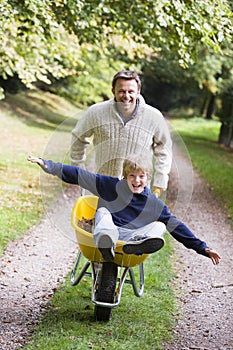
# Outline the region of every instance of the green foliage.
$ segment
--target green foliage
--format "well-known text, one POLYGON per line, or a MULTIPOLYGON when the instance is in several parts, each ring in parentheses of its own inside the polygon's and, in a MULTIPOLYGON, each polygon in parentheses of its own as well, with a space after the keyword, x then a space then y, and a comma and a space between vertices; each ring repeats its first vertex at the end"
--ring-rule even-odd
POLYGON ((52 76, 57 79, 75 73, 74 67, 79 67, 83 65, 79 55, 80 48, 76 37, 68 34, 61 25, 57 23, 50 6, 50 2, 46 0, 22 1, 11 1, 3 0, 0 5, 1 22, 0 31, 1 40, 0 49, 0 53, 2 58, 0 66, 0 76, 6 79, 17 74, 20 80, 28 87, 32 87, 32 82, 42 81, 50 85, 52 76))
POLYGON ((136 68, 134 64, 126 65, 123 61, 115 60, 111 56, 106 56, 91 50, 85 50, 85 62, 86 64, 85 69, 81 74, 68 77, 53 84, 51 88, 54 92, 71 100, 75 103, 80 103, 83 105, 88 105, 102 101, 110 98, 113 96, 111 90, 112 89, 111 82, 113 77, 117 71, 124 69, 136 69, 139 71, 138 67, 136 68))
POLYGON ((232 108, 233 70, 232 62, 233 50, 232 43, 227 46, 222 48, 222 54, 217 54, 210 50, 201 49, 197 58, 194 64, 190 65, 188 69, 182 69, 177 63, 179 58, 169 53, 163 53, 146 61, 143 68, 144 88, 143 92, 146 96, 147 101, 153 105, 164 111, 170 111, 176 108, 180 109, 182 107, 193 109, 193 115, 197 114, 208 115, 209 118, 214 113, 219 116, 224 123, 230 119, 232 124, 232 108), (212 111, 210 108, 213 97, 215 102, 212 111))
POLYGON ((143 73, 143 77, 142 92, 148 103, 165 112, 173 111, 176 107, 179 113, 181 107, 185 106, 186 110, 189 108, 198 108, 199 113, 201 102, 204 96, 203 91, 201 91, 197 83, 193 78, 191 73, 191 69, 184 69, 177 64, 178 58, 168 53, 169 54, 155 57, 145 63, 142 69, 143 73))
POLYGON ((87 41, 95 43, 101 40, 103 35, 122 34, 132 36, 135 41, 142 41, 151 47, 169 47, 173 52, 177 52, 183 63, 188 62, 192 59, 192 55, 196 50, 196 44, 199 42, 204 46, 218 50, 220 43, 226 39, 230 41, 230 36, 232 32, 232 14, 229 5, 227 1, 217 1, 213 2, 209 0, 205 1, 183 1, 179 0, 169 1, 168 0, 152 1, 130 0, 126 2, 114 1, 95 1, 78 2, 78 6, 73 7, 73 2, 69 2, 65 3, 61 1, 57 7, 56 13, 60 21, 66 25, 68 29, 72 28, 73 32, 87 41), (88 35, 85 35, 87 31, 87 27, 89 27, 88 35))
MULTIPOLYGON (((0 76, 4 79, 10 77, 17 76, 29 89, 34 82, 41 81, 49 84, 53 81, 83 71, 85 60, 82 56, 82 48, 89 44, 96 50, 118 47, 122 38, 128 42, 128 47, 124 51, 124 55, 131 56, 133 52, 142 54, 143 50, 146 46, 153 52, 170 52, 178 57, 180 65, 185 66, 195 60, 200 49, 209 48, 215 52, 219 52, 222 47, 226 47, 231 40, 232 30, 232 14, 227 0, 186 1, 176 0, 149 1, 131 0, 124 2, 108 0, 69 1, 59 0, 21 0, 2 0, 0 6, 1 23, 0 30, 1 41, 0 48, 1 59, 0 70, 0 76), (139 43, 136 49, 134 43, 139 43)), ((4 93, 2 87, 0 93, 4 93)))

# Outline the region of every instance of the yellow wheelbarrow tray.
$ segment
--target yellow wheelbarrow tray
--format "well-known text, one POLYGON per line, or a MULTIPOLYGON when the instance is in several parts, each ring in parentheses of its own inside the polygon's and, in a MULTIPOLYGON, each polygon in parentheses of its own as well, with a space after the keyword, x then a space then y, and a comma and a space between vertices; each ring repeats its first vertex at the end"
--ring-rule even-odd
POLYGON ((89 231, 94 227, 93 223, 98 202, 98 197, 93 195, 79 196, 73 207, 72 212, 71 223, 75 231, 78 244, 79 250, 75 264, 71 272, 70 281, 73 286, 77 285, 85 275, 92 277, 92 301, 95 305, 95 309, 94 314, 96 319, 101 321, 110 319, 112 309, 119 305, 124 283, 128 283, 132 285, 134 293, 137 297, 142 297, 144 290, 144 277, 143 262, 148 257, 147 253, 140 256, 125 254, 122 249, 125 242, 118 239, 115 250, 115 256, 114 260, 110 262, 106 262, 99 251, 94 242, 93 233, 87 231, 82 222, 92 223, 92 226, 87 224, 89 231), (133 269, 137 265, 139 269, 139 282, 136 281, 133 269), (88 260, 79 272, 78 271, 82 256, 88 260), (91 272, 87 271, 91 265, 91 272), (126 279, 129 273, 130 279, 126 279))

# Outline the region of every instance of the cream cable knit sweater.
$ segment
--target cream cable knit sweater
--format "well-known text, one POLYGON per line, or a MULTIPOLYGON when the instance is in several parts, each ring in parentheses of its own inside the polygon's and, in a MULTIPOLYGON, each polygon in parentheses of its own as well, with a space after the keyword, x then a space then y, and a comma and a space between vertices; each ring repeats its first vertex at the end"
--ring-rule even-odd
POLYGON ((172 159, 172 144, 168 127, 162 114, 156 109, 146 104, 144 99, 140 94, 139 99, 139 107, 136 116, 125 124, 116 109, 116 103, 113 99, 93 105, 86 111, 75 127, 72 132, 71 155, 71 164, 84 167, 86 149, 90 144, 89 138, 93 136, 93 142, 95 150, 95 172, 120 178, 122 169, 123 162, 127 155, 135 153, 152 152, 156 159, 154 181, 152 185, 163 188, 167 188, 168 179, 168 175, 170 171, 172 159))

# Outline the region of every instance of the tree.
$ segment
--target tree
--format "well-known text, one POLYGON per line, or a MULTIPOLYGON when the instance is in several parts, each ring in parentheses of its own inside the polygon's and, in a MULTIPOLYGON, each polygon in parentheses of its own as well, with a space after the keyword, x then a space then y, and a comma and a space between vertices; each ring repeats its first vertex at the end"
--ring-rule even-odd
POLYGON ((218 115, 222 124, 221 127, 219 137, 219 143, 223 144, 228 147, 233 147, 233 67, 232 63, 233 53, 233 46, 232 41, 227 47, 223 47, 222 51, 222 55, 216 55, 215 53, 211 52, 206 53, 204 57, 200 57, 194 66, 192 73, 194 77, 198 82, 200 87, 204 88, 209 92, 208 97, 208 103, 206 109, 206 118, 210 120, 215 112, 218 115))
POLYGON ((1 41, 0 46, 1 61, 0 66, 0 76, 4 79, 8 79, 8 77, 18 76, 19 80, 29 88, 31 88, 33 83, 37 81, 42 81, 50 85, 53 77, 57 79, 75 73, 75 68, 82 66, 83 64, 80 56, 81 48, 75 35, 68 34, 64 27, 58 24, 47 0, 34 0, 26 1, 2 0, 0 4, 1 23, 0 30, 1 41))
POLYGON ((231 55, 225 61, 223 66, 222 73, 219 79, 219 98, 221 102, 221 107, 219 111, 219 116, 222 123, 219 136, 219 143, 220 143, 227 147, 233 147, 233 68, 232 61, 233 43, 229 49, 231 55))
POLYGON ((222 107, 220 116, 222 122, 219 135, 219 139, 218 140, 220 144, 222 144, 227 147, 233 147, 233 85, 230 91, 223 93, 222 96, 222 107))
POLYGON ((52 91, 59 95, 67 98, 73 102, 83 105, 89 105, 108 99, 112 97, 111 86, 111 81, 114 74, 125 67, 123 62, 107 56, 103 55, 91 50, 87 50, 85 56, 85 68, 79 75, 75 75, 69 76, 54 83, 51 87, 52 91))
POLYGON ((26 86, 31 87, 32 83, 39 80, 49 84, 53 78, 58 79, 78 72, 84 65, 82 58, 82 46, 88 43, 93 45, 94 49, 106 48, 114 44, 114 38, 123 37, 148 47, 156 53, 168 50, 178 57, 180 65, 186 66, 195 61, 200 47, 210 48, 216 52, 231 39, 232 31, 232 13, 227 0, 170 0, 129 0, 125 2, 109 0, 2 0, 0 6, 1 21, 0 32, 1 37, 0 52, 2 59, 0 66, 0 76, 6 79, 10 76, 17 75, 26 86))
POLYGON ((233 67, 232 63, 233 51, 233 46, 232 44, 227 47, 222 49, 222 54, 218 55, 213 52, 204 51, 189 69, 181 69, 177 64, 177 57, 167 54, 162 56, 154 57, 148 62, 144 66, 143 70, 145 83, 144 93, 149 103, 164 111, 174 110, 176 108, 180 110, 183 106, 188 110, 190 106, 193 112, 203 115, 210 120, 215 113, 222 123, 219 136, 219 143, 223 144, 228 147, 233 147, 233 67))
POLYGON ((103 40, 103 36, 110 38, 112 35, 119 34, 133 38, 135 42, 141 42, 146 43, 149 47, 161 50, 161 48, 168 48, 179 56, 181 65, 189 62, 195 59, 197 43, 201 43, 202 47, 210 47, 217 51, 221 48, 221 43, 225 40, 231 41, 232 27, 232 14, 228 0, 208 0, 154 0, 128 0, 128 2, 108 0, 86 0, 88 1, 66 2, 60 1, 56 3, 56 7, 54 11, 58 21, 64 25, 80 38, 86 42, 98 43, 103 40))

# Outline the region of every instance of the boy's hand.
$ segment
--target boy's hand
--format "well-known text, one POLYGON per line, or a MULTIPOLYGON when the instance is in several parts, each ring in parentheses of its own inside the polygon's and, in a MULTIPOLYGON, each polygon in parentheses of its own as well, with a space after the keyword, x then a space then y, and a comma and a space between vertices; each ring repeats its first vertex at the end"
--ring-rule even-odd
POLYGON ((220 255, 215 251, 209 248, 206 248, 205 250, 209 256, 213 263, 215 265, 219 264, 219 263, 221 259, 220 255))
POLYGON ((42 167, 43 168, 45 168, 45 165, 42 159, 34 156, 28 156, 27 160, 32 163, 36 163, 42 167))

